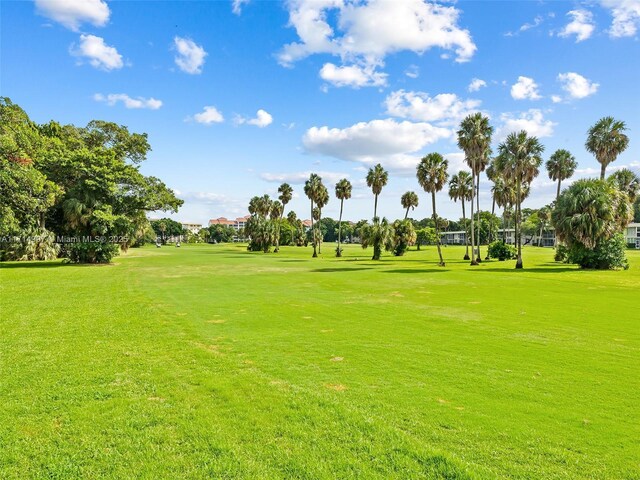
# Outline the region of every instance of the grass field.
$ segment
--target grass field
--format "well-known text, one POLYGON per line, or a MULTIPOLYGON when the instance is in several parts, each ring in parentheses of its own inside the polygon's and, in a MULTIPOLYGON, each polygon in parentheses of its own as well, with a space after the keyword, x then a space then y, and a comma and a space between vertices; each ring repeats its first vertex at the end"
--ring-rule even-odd
POLYGON ((423 478, 640 479, 640 252, 629 252, 632 269, 618 272, 583 271, 553 262, 551 249, 525 248, 525 271, 515 271, 512 262, 487 262, 473 268, 462 260, 462 248, 444 248, 447 268, 437 268, 434 247, 398 259, 387 256, 377 263, 369 260, 372 251, 348 246, 345 257, 311 259, 311 249, 287 247, 278 254, 249 253, 237 244, 134 249, 108 266, 71 266, 55 262, 0 265, 0 479, 17 478, 423 478))

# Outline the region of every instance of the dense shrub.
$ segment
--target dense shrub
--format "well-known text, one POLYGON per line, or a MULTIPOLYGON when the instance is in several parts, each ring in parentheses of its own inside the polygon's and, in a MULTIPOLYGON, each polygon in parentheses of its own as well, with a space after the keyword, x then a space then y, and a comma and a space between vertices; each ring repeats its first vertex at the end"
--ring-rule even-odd
POLYGON ((628 269, 629 266, 625 251, 626 247, 625 239, 623 234, 617 234, 609 239, 598 242, 594 249, 588 249, 580 244, 575 244, 569 249, 567 262, 578 264, 583 268, 594 269, 628 269))
POLYGON ((410 245, 416 242, 416 233, 412 223, 410 220, 396 220, 393 224, 394 233, 393 242, 393 252, 395 256, 403 256, 410 245))
POLYGON ((26 232, 22 235, 14 237, 11 242, 4 242, 0 243, 0 260, 28 261, 41 260, 51 260, 57 258, 60 251, 60 246, 55 241, 54 233, 43 229, 36 229, 26 232))
POLYGON ((496 258, 500 261, 508 260, 516 258, 516 250, 514 246, 506 244, 502 241, 497 241, 490 244, 488 248, 488 253, 491 258, 496 258))
POLYGON ((110 263, 113 258, 119 254, 119 244, 100 242, 79 242, 65 244, 63 251, 63 255, 72 263, 88 263, 99 264, 110 263))
POLYGON ((559 244, 556 247, 556 249, 554 259, 557 262, 567 262, 569 252, 567 247, 565 245, 559 244))

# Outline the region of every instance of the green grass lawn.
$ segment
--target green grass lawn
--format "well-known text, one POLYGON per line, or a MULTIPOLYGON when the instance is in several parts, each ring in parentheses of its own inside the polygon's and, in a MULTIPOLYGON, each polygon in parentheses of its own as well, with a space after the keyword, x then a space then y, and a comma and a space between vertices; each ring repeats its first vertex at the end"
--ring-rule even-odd
POLYGON ((311 248, 286 247, 278 254, 249 253, 239 244, 132 249, 109 266, 71 266, 58 262, 1 264, 0 276, 0 478, 382 478, 484 478, 640 479, 640 252, 629 252, 630 271, 585 271, 552 262, 552 249, 527 248, 524 253, 525 271, 513 270, 514 262, 486 262, 475 268, 462 261, 462 248, 443 248, 448 267, 438 268, 434 247, 399 258, 386 256, 378 263, 369 260, 372 251, 348 246, 343 259, 330 258, 331 245, 324 245, 324 258, 311 259, 311 248))

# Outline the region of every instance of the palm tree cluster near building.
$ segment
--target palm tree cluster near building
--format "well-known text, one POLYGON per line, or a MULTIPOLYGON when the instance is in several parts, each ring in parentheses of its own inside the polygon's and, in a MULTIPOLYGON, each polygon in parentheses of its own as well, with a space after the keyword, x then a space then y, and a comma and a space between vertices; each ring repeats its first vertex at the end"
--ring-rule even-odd
MULTIPOLYGON (((373 246, 373 259, 378 260, 383 250, 393 251, 394 255, 403 255, 409 245, 430 238, 437 247, 440 266, 445 266, 441 245, 441 230, 445 229, 449 222, 437 216, 436 193, 447 187, 449 198, 455 202, 461 201, 463 227, 469 233, 470 245, 465 234, 466 249, 464 259, 474 266, 481 262, 481 237, 488 243, 495 241, 496 228, 482 229, 488 212, 481 212, 479 202, 481 173, 485 172, 491 184, 492 205, 490 218, 495 218, 495 206, 502 209, 503 233, 508 219, 514 219, 516 268, 523 268, 522 248, 523 230, 539 231, 539 246, 544 231, 550 224, 559 229, 558 237, 567 242, 566 249, 580 241, 583 248, 592 250, 605 241, 609 241, 631 217, 629 213, 640 189, 640 179, 629 169, 621 169, 605 180, 606 169, 628 146, 625 123, 609 117, 599 120, 587 133, 586 147, 601 164, 600 182, 607 186, 594 189, 593 183, 577 182, 563 192, 561 183, 574 176, 577 166, 576 158, 567 149, 559 149, 551 154, 545 164, 543 157, 545 148, 538 138, 523 130, 511 133, 498 144, 495 155, 491 147, 494 130, 488 118, 481 113, 475 113, 463 119, 457 132, 458 147, 464 152, 467 169, 457 172, 449 178, 448 161, 438 152, 429 153, 420 160, 416 169, 416 179, 424 191, 430 195, 432 232, 416 232, 414 223, 408 218, 409 212, 419 206, 419 196, 412 190, 401 195, 400 203, 404 211, 404 218, 392 222, 378 216, 379 198, 389 179, 389 174, 379 163, 368 170, 365 180, 373 195, 373 220, 359 225, 358 236, 363 247, 373 246), (534 212, 536 221, 535 227, 523 222, 523 204, 529 195, 532 182, 539 174, 544 163, 550 179, 557 183, 555 202, 534 212), (581 217, 579 224, 582 232, 592 232, 592 241, 587 242, 584 234, 570 235, 568 225, 574 225, 564 216, 576 214, 576 204, 588 209, 589 196, 599 194, 613 205, 613 210, 602 207, 601 211, 581 217), (607 216, 609 222, 598 220, 599 215, 607 216), (466 204, 470 204, 470 215, 467 221, 466 204)), ((292 197, 292 189, 287 183, 279 187, 279 201, 269 203, 268 196, 254 197, 249 212, 257 218, 250 225, 252 241, 254 229, 258 240, 249 246, 253 249, 264 250, 267 244, 273 243, 277 253, 280 243, 280 229, 286 205, 292 197), (266 220, 269 215, 279 223, 276 227, 268 226, 266 220)), ((312 173, 304 186, 304 192, 309 201, 311 220, 310 238, 315 258, 321 253, 323 235, 321 231, 322 209, 330 201, 329 191, 318 174, 312 173)), ((340 214, 337 226, 337 258, 342 255, 343 212, 346 200, 351 198, 352 186, 348 179, 341 179, 335 186, 335 196, 340 202, 340 214)))

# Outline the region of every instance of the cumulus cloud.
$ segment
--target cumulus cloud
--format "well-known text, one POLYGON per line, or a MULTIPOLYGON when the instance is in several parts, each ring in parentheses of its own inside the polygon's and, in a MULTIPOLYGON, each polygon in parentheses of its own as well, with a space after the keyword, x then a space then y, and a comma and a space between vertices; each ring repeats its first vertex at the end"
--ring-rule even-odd
POLYGON ((386 109, 388 114, 398 117, 427 122, 436 122, 441 126, 456 126, 467 115, 477 110, 481 103, 477 100, 463 100, 454 94, 441 94, 431 97, 426 93, 399 90, 389 94, 385 100, 386 109))
POLYGON ((562 101, 562 97, 558 95, 552 95, 551 98, 552 102, 555 103, 560 103, 562 101))
POLYGON ((183 72, 191 74, 200 74, 205 61, 205 57, 208 55, 202 46, 197 45, 195 42, 189 39, 176 36, 174 39, 174 48, 177 53, 174 59, 176 64, 183 72))
POLYGON ((122 102, 125 107, 129 109, 145 109, 158 110, 163 104, 163 102, 154 98, 149 98, 139 97, 133 98, 125 94, 112 94, 104 95, 99 93, 94 95, 94 100, 105 103, 110 106, 113 106, 119 102, 122 102))
MULTIPOLYGON (((278 55, 279 62, 286 67, 301 59, 314 54, 328 54, 340 57, 344 64, 342 68, 355 65, 373 67, 382 65, 385 57, 391 53, 406 50, 420 54, 435 47, 454 52, 457 63, 469 61, 477 49, 468 30, 458 27, 459 10, 453 6, 445 6, 419 0, 404 0, 400 3, 383 0, 371 0, 367 2, 335 0, 292 0, 286 3, 289 11, 289 25, 295 28, 299 41, 285 45, 278 55), (329 22, 328 17, 335 18, 335 30, 329 22)), ((376 85, 375 81, 370 81, 367 85, 376 85)))
POLYGON ((79 44, 76 48, 73 44, 70 50, 71 54, 81 59, 86 58, 92 66, 96 68, 108 71, 122 68, 124 64, 121 56, 115 47, 107 45, 103 38, 92 35, 81 35, 79 44))
POLYGON ((595 29, 595 25, 592 13, 589 11, 580 9, 570 11, 566 14, 572 18, 572 21, 565 26, 558 34, 560 37, 568 37, 575 35, 576 39, 576 43, 583 41, 590 38, 595 29))
POLYGON ((225 120, 222 114, 215 106, 205 106, 202 112, 193 115, 192 119, 197 122, 202 124, 209 125, 216 123, 221 123, 225 120))
POLYGON ((256 117, 250 119, 240 116, 236 116, 235 120, 236 124, 244 124, 253 125, 262 128, 266 127, 273 122, 273 117, 269 113, 262 109, 259 109, 256 113, 256 117))
POLYGON ((89 23, 97 27, 105 25, 109 21, 110 11, 108 5, 102 0, 35 0, 37 13, 59 23, 71 30, 78 31, 82 23, 89 23))
POLYGON ((268 182, 279 183, 286 182, 292 184, 302 184, 307 180, 308 180, 311 173, 316 173, 325 181, 331 184, 335 183, 343 178, 348 178, 350 174, 336 172, 320 171, 303 171, 305 172, 281 173, 270 173, 266 172, 259 175, 262 179, 268 182))
POLYGON ((476 78, 473 78, 471 82, 468 87, 468 91, 471 92, 479 91, 482 88, 487 86, 487 84, 484 80, 476 78))
POLYGON ((553 136, 554 128, 557 124, 549 120, 545 120, 542 110, 536 109, 529 109, 529 111, 523 112, 516 116, 510 113, 505 113, 500 116, 502 124, 498 129, 495 136, 499 140, 503 140, 509 133, 524 130, 528 132, 529 134, 540 138, 553 136))
POLYGON ((635 36, 640 24, 640 0, 600 0, 601 5, 610 10, 613 18, 611 26, 609 30, 609 35, 614 38, 627 37, 635 36))
POLYGON ((320 154, 346 160, 360 162, 368 164, 378 162, 390 168, 403 168, 415 161, 415 157, 408 155, 442 139, 451 138, 452 130, 431 125, 430 123, 422 122, 415 123, 407 121, 398 122, 392 119, 386 119, 359 123, 343 129, 324 127, 313 127, 307 130, 303 138, 303 146, 307 152, 320 154))
POLYGON ((569 72, 567 73, 558 74, 558 81, 562 84, 562 89, 566 91, 571 98, 575 99, 579 99, 587 97, 596 93, 600 84, 592 82, 586 78, 574 72, 569 72))
POLYGON ((387 74, 374 71, 376 66, 365 66, 351 65, 339 67, 331 63, 325 63, 320 71, 320 77, 324 80, 338 87, 351 86, 349 87, 358 88, 366 86, 382 86, 386 85, 387 74))
POLYGON ((232 12, 237 15, 241 15, 243 5, 247 4, 251 1, 249 0, 232 0, 232 12))
POLYGON ((532 100, 536 100, 541 98, 541 97, 538 91, 538 86, 535 81, 531 78, 523 76, 519 76, 517 82, 511 86, 511 95, 513 99, 520 100, 527 99, 532 100))

